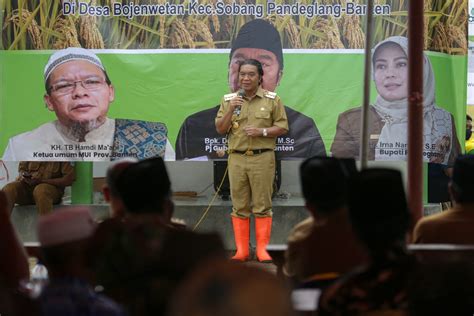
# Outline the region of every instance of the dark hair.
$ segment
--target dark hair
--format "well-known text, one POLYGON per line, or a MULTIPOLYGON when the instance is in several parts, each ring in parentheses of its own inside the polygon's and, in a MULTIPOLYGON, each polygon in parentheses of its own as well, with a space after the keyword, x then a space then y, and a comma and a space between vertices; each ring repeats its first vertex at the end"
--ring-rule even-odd
POLYGON ((349 213, 354 228, 359 238, 367 247, 373 257, 377 257, 378 254, 382 254, 396 246, 403 244, 406 232, 408 231, 411 220, 411 215, 409 211, 404 190, 402 178, 400 172, 396 170, 379 168, 363 170, 351 180, 349 198, 349 213))
MULTIPOLYGON (((334 210, 344 206, 347 202, 347 193, 348 181, 351 173, 346 167, 343 162, 338 159, 329 157, 319 157, 315 156, 307 159, 300 165, 300 176, 303 196, 308 203, 316 207, 318 213, 329 213, 334 210)), ((355 168, 355 161, 351 159, 354 170, 355 168)))
POLYGON ((123 202, 128 212, 137 214, 150 213, 162 214, 164 210, 163 207, 165 200, 169 199, 171 194, 171 185, 163 159, 160 157, 156 157, 128 165, 118 176, 116 183, 116 191, 123 202))
POLYGON ((240 48, 254 48, 263 49, 272 52, 276 57, 279 63, 280 69, 281 71, 284 65, 282 47, 280 35, 274 26, 265 20, 259 19, 255 19, 244 24, 240 29, 237 36, 232 44, 229 59, 231 60, 235 51, 240 48))
MULTIPOLYGON (((45 90, 48 95, 49 95, 51 91, 50 80, 51 75, 46 79, 45 84, 45 90)), ((112 84, 110 79, 107 73, 104 69, 101 69, 105 77, 106 84, 110 86, 112 84)))
POLYGON ((239 61, 239 66, 238 70, 240 73, 240 70, 243 65, 252 65, 256 67, 259 75, 259 84, 261 83, 264 73, 262 64, 257 60, 255 59, 246 59, 240 62, 239 61))
POLYGON ((110 191, 111 195, 116 196, 114 197, 119 197, 119 193, 117 187, 117 181, 119 176, 122 172, 124 170, 131 164, 133 164, 133 162, 129 161, 124 161, 115 164, 108 168, 107 172, 106 173, 106 183, 110 191))
POLYGON ((470 203, 474 202, 474 155, 460 155, 456 160, 454 165, 452 178, 451 183, 451 187, 454 192, 453 197, 456 202, 463 203, 470 203))
POLYGON ((468 120, 472 121, 472 117, 471 116, 467 114, 466 116, 466 120, 468 120))

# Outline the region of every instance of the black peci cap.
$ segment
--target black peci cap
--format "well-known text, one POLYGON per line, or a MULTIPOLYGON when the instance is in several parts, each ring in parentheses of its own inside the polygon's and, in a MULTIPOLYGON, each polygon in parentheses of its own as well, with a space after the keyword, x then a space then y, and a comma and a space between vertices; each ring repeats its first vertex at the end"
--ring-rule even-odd
POLYGON ((453 170, 452 181, 455 191, 456 191, 464 196, 468 194, 474 196, 474 155, 461 155, 456 159, 453 170))
POLYGON ((132 164, 122 171, 118 177, 116 188, 127 210, 132 213, 155 212, 161 212, 162 202, 165 198, 169 196, 171 192, 171 184, 163 159, 159 157, 148 159, 132 164))
POLYGON ((281 40, 278 32, 274 26, 265 20, 255 19, 243 25, 233 43, 230 54, 230 59, 232 59, 233 53, 240 48, 254 48, 263 49, 274 53, 279 63, 281 69, 283 69, 283 57, 281 40))

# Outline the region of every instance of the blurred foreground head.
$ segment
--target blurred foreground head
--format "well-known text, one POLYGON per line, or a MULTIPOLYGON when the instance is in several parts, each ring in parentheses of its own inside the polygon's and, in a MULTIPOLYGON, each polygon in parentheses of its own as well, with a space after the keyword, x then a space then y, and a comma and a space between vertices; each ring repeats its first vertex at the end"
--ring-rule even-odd
POLYGON ((157 215, 167 221, 170 219, 173 211, 173 204, 171 201, 171 184, 163 159, 158 157, 135 162, 126 161, 116 164, 110 168, 107 173, 107 188, 103 189, 106 200, 110 201, 113 215, 119 216, 124 215, 141 215, 139 214, 157 215))
POLYGON ((305 160, 300 167, 300 177, 303 194, 307 206, 312 212, 320 214, 328 214, 337 209, 346 206, 347 202, 347 197, 348 183, 350 175, 356 173, 356 168, 354 159, 339 159, 331 157, 312 157, 305 160))
POLYGON ((260 269, 224 260, 217 260, 202 264, 182 286, 174 298, 169 316, 185 315, 190 316, 218 316, 222 315, 237 316, 287 316, 293 314, 290 299, 290 293, 281 281, 273 275, 260 269))
POLYGON ((84 259, 83 254, 90 239, 96 228, 96 224, 91 215, 89 208, 85 207, 75 207, 71 208, 62 208, 50 214, 40 217, 37 227, 37 234, 44 259, 50 273, 60 275, 70 275, 71 271, 78 272, 77 267, 82 267, 84 259))
POLYGON ((474 203, 474 155, 462 155, 457 158, 454 165, 452 179, 450 185, 450 192, 452 197, 455 202, 460 203, 474 203))
POLYGON ((405 236, 408 230, 411 218, 406 199, 401 175, 399 171, 390 169, 376 168, 362 170, 351 182, 351 189, 349 195, 349 212, 354 229, 360 239, 367 247, 370 252, 373 256, 382 253, 399 246, 403 246, 405 241, 405 236))

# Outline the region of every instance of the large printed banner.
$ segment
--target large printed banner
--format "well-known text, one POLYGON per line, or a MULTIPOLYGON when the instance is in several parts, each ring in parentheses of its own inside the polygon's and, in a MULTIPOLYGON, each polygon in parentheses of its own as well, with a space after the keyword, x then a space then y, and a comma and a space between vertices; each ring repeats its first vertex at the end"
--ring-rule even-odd
POLYGON ((468 37, 469 40, 468 45, 468 68, 467 91, 467 114, 466 121, 465 154, 474 154, 474 136, 472 136, 472 117, 474 117, 474 0, 469 0, 468 37))
MULTIPOLYGON (((216 132, 215 118, 224 95, 240 90, 238 67, 240 61, 251 57, 263 64, 263 89, 277 94, 284 103, 290 131, 276 140, 276 151, 278 159, 301 159, 314 155, 333 155, 343 157, 355 157, 359 155, 366 6, 362 0, 278 1, 203 0, 197 1, 70 1, 1 1, 2 30, 0 60, 0 152, 5 160, 41 160, 106 161, 130 157, 145 158, 159 155, 168 160, 193 160, 226 159, 227 137, 216 132), (85 55, 78 50, 60 52, 67 47, 82 47, 88 49, 85 55)), ((424 157, 426 161, 448 164, 460 151, 459 139, 463 139, 466 101, 466 74, 468 1, 425 1, 425 48, 424 75, 424 157)), ((370 114, 370 160, 405 160, 407 153, 407 1, 381 0, 374 7, 374 46, 372 52, 373 73, 370 114)))

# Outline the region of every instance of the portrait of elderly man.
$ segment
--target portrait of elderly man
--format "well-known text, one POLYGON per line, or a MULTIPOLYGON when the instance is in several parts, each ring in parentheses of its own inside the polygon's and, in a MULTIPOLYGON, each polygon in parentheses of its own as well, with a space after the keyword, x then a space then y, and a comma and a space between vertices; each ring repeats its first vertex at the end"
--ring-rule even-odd
MULTIPOLYGON (((243 25, 234 41, 230 52, 228 73, 229 87, 232 92, 237 92, 239 88, 238 81, 238 75, 239 63, 247 59, 256 59, 263 65, 264 74, 261 86, 265 90, 274 92, 281 80, 283 73, 283 53, 280 35, 274 26, 268 22, 257 18, 243 25)), ((227 146, 226 137, 218 134, 215 129, 214 121, 220 106, 217 106, 195 113, 187 117, 180 128, 176 143, 176 159, 190 159, 198 157, 206 157, 210 159, 219 158, 219 150, 227 146), (213 140, 213 144, 208 140, 213 140)), ((287 106, 284 106, 289 125, 289 132, 283 136, 278 137, 276 143, 276 156, 277 160, 288 159, 304 159, 313 155, 326 156, 325 146, 313 119, 287 106)))
POLYGON ((174 160, 174 152, 167 139, 167 127, 162 123, 123 119, 113 119, 108 117, 109 106, 115 100, 115 90, 102 62, 97 55, 89 50, 74 47, 57 51, 51 55, 44 69, 45 94, 44 100, 48 109, 56 114, 57 120, 46 123, 31 131, 20 134, 9 139, 7 147, 4 153, 3 160, 10 161, 19 161, 23 160, 32 161, 44 160, 77 161, 106 161, 119 159, 125 157, 133 157, 141 159, 157 156, 163 157, 167 160, 174 160))

